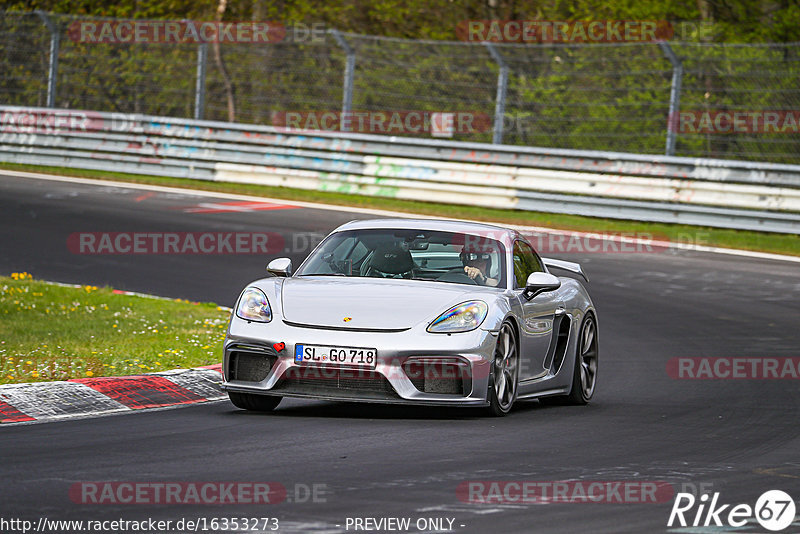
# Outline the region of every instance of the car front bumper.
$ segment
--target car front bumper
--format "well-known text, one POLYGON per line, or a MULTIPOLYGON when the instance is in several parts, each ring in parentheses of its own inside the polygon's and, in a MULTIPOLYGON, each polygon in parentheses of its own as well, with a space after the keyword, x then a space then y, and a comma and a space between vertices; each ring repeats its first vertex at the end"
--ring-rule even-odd
POLYGON ((404 331, 390 332, 317 328, 287 324, 276 317, 269 323, 249 322, 233 317, 224 346, 222 390, 238 392, 293 397, 383 403, 482 406, 487 405, 487 394, 497 332, 480 329, 458 334, 431 334, 421 325, 404 331), (370 370, 348 367, 316 366, 296 363, 294 357, 296 344, 377 349, 376 367, 370 370))

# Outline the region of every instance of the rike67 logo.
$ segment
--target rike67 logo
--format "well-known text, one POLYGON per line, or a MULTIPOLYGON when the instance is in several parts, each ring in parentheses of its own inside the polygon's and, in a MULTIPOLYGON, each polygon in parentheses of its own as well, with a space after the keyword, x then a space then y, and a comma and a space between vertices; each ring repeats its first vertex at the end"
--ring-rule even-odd
POLYGON ((788 493, 779 490, 769 490, 762 494, 757 500, 753 508, 748 504, 723 504, 719 503, 720 493, 716 492, 709 498, 709 494, 702 494, 698 499, 692 493, 677 493, 668 521, 667 526, 696 527, 722 526, 743 527, 754 519, 765 529, 772 531, 780 531, 785 529, 793 523, 796 511, 795 503, 788 493))

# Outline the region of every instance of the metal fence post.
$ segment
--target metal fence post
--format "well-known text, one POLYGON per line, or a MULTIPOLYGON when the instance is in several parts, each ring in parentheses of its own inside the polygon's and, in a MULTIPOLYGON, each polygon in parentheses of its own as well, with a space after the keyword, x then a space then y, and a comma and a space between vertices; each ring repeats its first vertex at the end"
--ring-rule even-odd
POLYGON ((343 87, 342 116, 340 121, 341 131, 349 131, 348 125, 350 124, 349 114, 352 110, 353 88, 356 57, 354 49, 349 44, 341 33, 335 29, 328 30, 346 54, 346 62, 344 74, 343 87))
POLYGON ((668 120, 667 125, 666 156, 675 156, 675 148, 677 131, 679 124, 680 99, 683 71, 682 63, 667 42, 660 42, 659 45, 665 56, 672 64, 673 70, 671 85, 668 120))
POLYGON ((49 68, 48 73, 47 98, 47 107, 54 108, 55 104, 58 64, 58 59, 60 44, 60 34, 58 26, 52 20, 46 12, 39 10, 34 11, 40 18, 47 28, 50 34, 49 68))
POLYGON ((208 49, 208 44, 204 42, 199 44, 198 48, 197 65, 197 71, 195 93, 194 120, 202 120, 204 114, 206 82, 206 73, 208 49))
POLYGON ((497 84, 497 89, 492 144, 502 144, 504 123, 505 103, 507 90, 508 76, 508 66, 500 54, 492 43, 483 42, 493 59, 498 65, 500 69, 497 84))

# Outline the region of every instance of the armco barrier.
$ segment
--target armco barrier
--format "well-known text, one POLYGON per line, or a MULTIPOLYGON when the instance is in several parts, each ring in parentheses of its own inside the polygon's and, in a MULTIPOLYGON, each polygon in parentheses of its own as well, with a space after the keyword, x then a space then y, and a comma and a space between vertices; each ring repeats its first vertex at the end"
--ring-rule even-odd
POLYGON ((510 209, 516 209, 775 232, 800 233, 800 166, 601 152, 543 149, 335 132, 289 130, 273 127, 101 112, 0 106, 0 161, 290 187, 510 209))

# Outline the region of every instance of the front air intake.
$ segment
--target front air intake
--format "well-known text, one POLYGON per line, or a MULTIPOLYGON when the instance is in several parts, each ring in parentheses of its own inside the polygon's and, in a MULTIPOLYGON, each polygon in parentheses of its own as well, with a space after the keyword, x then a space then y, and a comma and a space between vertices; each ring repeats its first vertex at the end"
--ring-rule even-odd
POLYGON ((423 393, 467 396, 469 392, 471 382, 467 371, 468 367, 464 362, 454 359, 438 359, 432 358, 428 359, 414 358, 406 361, 403 366, 404 371, 416 389, 423 393))
POLYGON ((288 393, 302 395, 318 395, 344 399, 349 398, 393 399, 399 397, 387 379, 381 374, 372 370, 341 368, 309 367, 302 366, 289 368, 272 390, 288 393))
POLYGON ((270 348, 251 348, 235 347, 230 350, 228 361, 228 380, 232 380, 251 382, 260 382, 266 379, 277 359, 277 354, 270 348))

